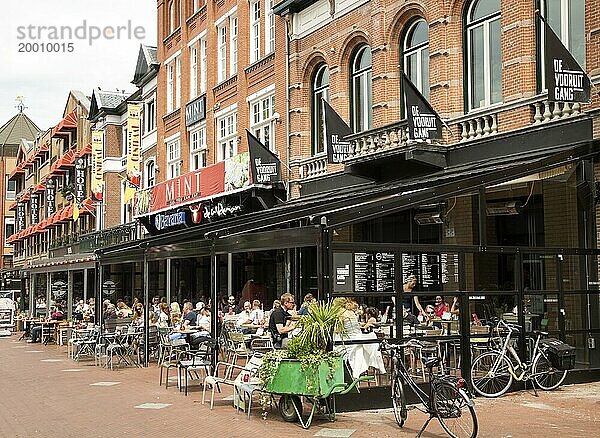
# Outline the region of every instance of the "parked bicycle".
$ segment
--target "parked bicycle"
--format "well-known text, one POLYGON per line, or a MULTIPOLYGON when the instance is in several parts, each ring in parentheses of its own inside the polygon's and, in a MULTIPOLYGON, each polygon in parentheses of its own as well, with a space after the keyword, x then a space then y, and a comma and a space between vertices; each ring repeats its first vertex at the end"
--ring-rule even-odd
POLYGON ((422 358, 423 366, 427 368, 429 379, 429 390, 426 394, 416 383, 405 367, 402 358, 402 352, 403 348, 422 347, 422 343, 417 340, 411 340, 402 344, 391 344, 384 340, 381 345, 381 349, 389 351, 391 357, 393 368, 391 380, 391 390, 394 414, 398 426, 403 428, 409 409, 415 408, 429 415, 429 417, 419 432, 417 437, 421 436, 429 423, 433 418, 437 418, 444 430, 453 438, 471 438, 477 436, 478 424, 473 402, 465 390, 465 379, 444 375, 433 374, 432 368, 440 364, 440 357, 422 358), (412 389, 420 401, 420 405, 407 406, 405 395, 405 385, 412 389))
POLYGON ((567 369, 573 368, 575 355, 573 348, 555 339, 541 339, 549 333, 537 331, 533 333, 536 335, 534 346, 530 356, 531 360, 523 361, 513 346, 512 335, 517 333, 523 327, 499 319, 494 332, 500 336, 493 350, 482 354, 473 360, 471 370, 471 382, 474 389, 478 394, 487 397, 498 397, 505 393, 512 384, 513 380, 526 382, 532 380, 534 391, 536 385, 543 390, 552 390, 558 388, 563 382, 567 374, 567 369), (499 335, 505 333, 504 337, 499 335))

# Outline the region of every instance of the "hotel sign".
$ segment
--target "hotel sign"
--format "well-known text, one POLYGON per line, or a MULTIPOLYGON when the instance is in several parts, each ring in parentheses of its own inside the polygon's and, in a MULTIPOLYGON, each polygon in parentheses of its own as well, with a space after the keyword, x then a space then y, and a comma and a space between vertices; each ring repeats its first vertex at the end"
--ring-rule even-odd
POLYGON ((190 126, 206 118, 206 93, 197 98, 193 101, 187 104, 186 109, 186 126, 190 126))

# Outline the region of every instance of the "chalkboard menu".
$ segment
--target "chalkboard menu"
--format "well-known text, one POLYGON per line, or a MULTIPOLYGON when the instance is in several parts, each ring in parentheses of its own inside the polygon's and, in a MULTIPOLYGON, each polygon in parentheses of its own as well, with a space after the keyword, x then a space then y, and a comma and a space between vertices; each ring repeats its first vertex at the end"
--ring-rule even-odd
POLYGON ((405 283, 410 275, 414 275, 418 277, 420 272, 419 265, 419 260, 418 255, 412 254, 402 253, 402 273, 403 283, 405 283))
POLYGON ((375 270, 373 254, 371 253, 354 253, 354 276, 355 292, 371 292, 375 290, 375 270))
POLYGON ((427 288, 435 285, 439 285, 440 281, 440 258, 439 254, 423 253, 421 255, 421 283, 422 287, 427 288))
POLYGON ((442 284, 454 283, 458 283, 459 281, 458 254, 450 253, 444 253, 440 255, 441 263, 441 280, 442 284))
POLYGON ((379 252, 371 253, 358 252, 354 254, 354 291, 359 293, 362 292, 393 292, 395 279, 395 257, 394 253, 379 252))
POLYGON ((333 261, 335 273, 334 292, 352 292, 352 253, 333 253, 333 261))
POLYGON ((381 253, 375 253, 375 264, 376 286, 377 292, 394 292, 395 266, 395 257, 394 253, 379 252, 381 253))

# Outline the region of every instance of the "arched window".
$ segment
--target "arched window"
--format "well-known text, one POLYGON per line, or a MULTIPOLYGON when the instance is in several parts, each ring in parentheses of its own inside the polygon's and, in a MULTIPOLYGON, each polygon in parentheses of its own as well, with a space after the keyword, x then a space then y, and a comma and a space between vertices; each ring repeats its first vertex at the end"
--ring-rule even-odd
POLYGON ((351 102, 352 127, 355 132, 360 132, 372 128, 372 64, 371 51, 369 46, 364 45, 357 50, 352 60, 351 68, 352 76, 351 89, 352 87, 351 102))
POLYGON ((156 175, 155 161, 153 160, 149 160, 146 164, 146 176, 145 183, 146 181, 145 187, 148 188, 154 186, 156 181, 155 175, 156 175))
POLYGON ((502 102, 502 73, 500 13, 500 0, 476 0, 471 3, 467 11, 466 27, 467 41, 467 55, 465 59, 467 64, 468 78, 468 104, 469 110, 483 107, 502 102))
POLYGON ((173 33, 180 25, 180 0, 172 0, 168 6, 168 19, 167 21, 169 25, 168 34, 173 33))
POLYGON ((326 64, 321 64, 316 70, 313 79, 311 87, 312 138, 312 154, 315 155, 324 152, 325 143, 324 140, 324 118, 322 100, 329 101, 329 72, 326 64))
MULTIPOLYGON (((581 0, 542 0, 541 7, 542 14, 554 32, 560 39, 565 46, 571 53, 580 66, 585 69, 586 61, 585 32, 585 1, 581 0)), ((542 31, 540 40, 541 42, 539 49, 540 53, 541 66, 544 65, 544 35, 542 31)), ((543 67, 540 72, 544 75, 545 71, 543 67)), ((544 81, 543 88, 545 88, 545 76, 544 81)))
POLYGON ((404 72, 428 101, 429 99, 429 62, 428 39, 428 23, 423 19, 419 19, 412 24, 407 30, 403 45, 404 57, 404 72))

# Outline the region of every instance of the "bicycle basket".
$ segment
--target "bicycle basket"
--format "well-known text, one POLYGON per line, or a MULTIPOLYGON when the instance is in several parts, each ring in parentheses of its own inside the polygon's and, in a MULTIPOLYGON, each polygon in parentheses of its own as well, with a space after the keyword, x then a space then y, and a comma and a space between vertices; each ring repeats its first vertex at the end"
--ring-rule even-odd
POLYGON ((540 340, 539 345, 546 353, 553 366, 554 367, 560 370, 572 370, 575 366, 575 348, 555 338, 548 338, 540 340))

